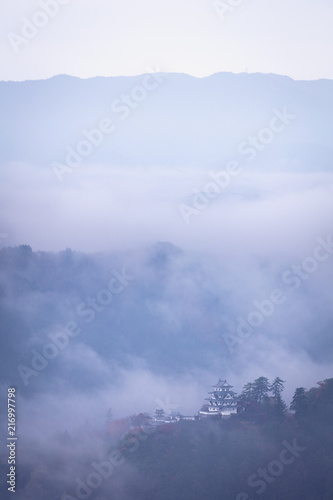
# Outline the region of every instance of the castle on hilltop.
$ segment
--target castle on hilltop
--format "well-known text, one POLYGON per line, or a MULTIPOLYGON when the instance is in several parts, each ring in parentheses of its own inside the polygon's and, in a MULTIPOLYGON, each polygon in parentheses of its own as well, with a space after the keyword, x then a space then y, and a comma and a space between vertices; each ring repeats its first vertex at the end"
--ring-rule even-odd
POLYGON ((220 378, 219 381, 213 387, 213 391, 209 392, 209 397, 205 399, 209 402, 202 406, 201 410, 198 412, 199 418, 203 418, 215 416, 222 418, 224 417, 228 417, 233 414, 237 414, 237 397, 236 393, 231 390, 233 386, 231 386, 226 380, 222 381, 220 378))
POLYGON ((177 412, 173 412, 170 414, 166 414, 163 408, 157 408, 154 413, 152 421, 154 425, 158 425, 178 422, 181 420, 197 420, 210 417, 225 418, 237 413, 238 398, 235 392, 230 389, 234 388, 225 380, 218 379, 220 380, 213 386, 213 391, 209 392, 209 397, 205 398, 208 402, 204 404, 196 416, 185 416, 177 412))

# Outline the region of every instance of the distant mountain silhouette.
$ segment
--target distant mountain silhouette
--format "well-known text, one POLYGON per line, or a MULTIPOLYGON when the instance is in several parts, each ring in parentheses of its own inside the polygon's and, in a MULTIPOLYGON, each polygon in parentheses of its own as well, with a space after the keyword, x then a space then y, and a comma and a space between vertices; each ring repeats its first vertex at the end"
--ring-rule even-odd
POLYGON ((197 166, 211 168, 223 168, 225 162, 236 158, 252 168, 306 170, 330 169, 332 165, 331 121, 333 113, 333 80, 295 81, 287 77, 270 74, 243 74, 219 73, 201 79, 182 74, 156 74, 148 76, 96 78, 84 79, 62 75, 47 80, 18 82, 0 82, 0 125, 2 132, 2 147, 0 151, 0 162, 18 161, 50 166, 54 162, 65 163, 67 148, 74 148, 106 119, 112 132, 104 134, 103 138, 81 161, 90 163, 101 162, 122 166, 151 165, 180 166, 197 166), (273 110, 294 115, 288 127, 271 140, 267 129, 274 114, 273 110), (254 137, 265 128, 263 136, 267 143, 252 162, 244 144, 250 136, 254 137), (239 148, 243 142, 242 154, 239 148))

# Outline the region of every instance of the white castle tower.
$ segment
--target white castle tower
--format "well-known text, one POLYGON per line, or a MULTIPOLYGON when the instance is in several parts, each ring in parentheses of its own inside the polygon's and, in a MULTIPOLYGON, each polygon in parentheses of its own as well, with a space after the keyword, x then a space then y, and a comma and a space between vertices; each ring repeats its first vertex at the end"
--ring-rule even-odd
POLYGON ((208 393, 210 397, 205 398, 209 403, 204 404, 199 412, 199 417, 209 417, 211 416, 226 417, 237 413, 237 398, 236 393, 231 390, 233 386, 231 386, 226 380, 222 381, 221 378, 213 387, 213 391, 208 393))

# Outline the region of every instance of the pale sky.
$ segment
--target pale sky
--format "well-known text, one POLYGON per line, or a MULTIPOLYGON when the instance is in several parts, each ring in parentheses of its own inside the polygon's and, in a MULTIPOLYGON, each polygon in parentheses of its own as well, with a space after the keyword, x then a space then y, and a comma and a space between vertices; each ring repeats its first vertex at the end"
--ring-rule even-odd
POLYGON ((151 67, 164 72, 181 72, 200 77, 223 71, 238 73, 247 71, 287 75, 295 79, 333 79, 333 0, 222 0, 218 3, 211 0, 21 0, 11 1, 1 0, 0 33, 0 80, 19 80, 47 78, 57 74, 68 74, 82 77, 128 75, 143 74, 151 67), (219 4, 220 17, 214 4, 219 4))

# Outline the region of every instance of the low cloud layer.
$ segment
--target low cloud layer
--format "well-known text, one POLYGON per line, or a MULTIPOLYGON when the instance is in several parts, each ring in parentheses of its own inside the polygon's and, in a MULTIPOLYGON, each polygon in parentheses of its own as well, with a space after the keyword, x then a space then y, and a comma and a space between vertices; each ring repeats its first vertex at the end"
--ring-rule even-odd
POLYGON ((82 251, 97 251, 130 248, 156 241, 169 241, 184 248, 222 254, 287 254, 295 254, 304 258, 318 236, 324 236, 330 232, 331 226, 333 176, 329 173, 258 173, 244 170, 230 181, 207 205, 198 199, 198 193, 205 193, 205 188, 211 181, 210 172, 217 174, 225 169, 223 164, 220 169, 211 170, 169 169, 119 168, 97 165, 81 166, 71 174, 67 174, 62 184, 58 182, 51 169, 25 165, 11 164, 2 166, 1 200, 2 232, 9 234, 7 244, 30 244, 34 250, 61 250, 67 247, 82 251), (184 218, 184 206, 188 207, 189 215, 184 218), (194 210, 199 205, 201 210, 194 210))

